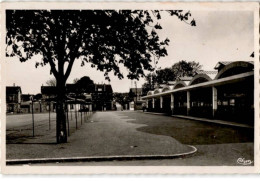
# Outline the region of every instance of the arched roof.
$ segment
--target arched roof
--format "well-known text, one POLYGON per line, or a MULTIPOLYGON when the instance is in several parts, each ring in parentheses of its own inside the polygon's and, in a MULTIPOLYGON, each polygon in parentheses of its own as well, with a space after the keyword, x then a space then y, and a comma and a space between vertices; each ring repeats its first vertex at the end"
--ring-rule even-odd
POLYGON ((158 88, 154 90, 154 94, 161 93, 161 90, 163 89, 158 88))
POLYGON ((222 78, 233 75, 243 73, 250 71, 251 71, 255 68, 254 67, 253 63, 249 62, 241 61, 235 61, 237 62, 233 62, 229 64, 228 64, 219 71, 215 78, 216 79, 222 78))
POLYGON ((167 85, 162 88, 162 92, 165 92, 171 90, 170 86, 167 85))
POLYGON ((147 95, 153 95, 153 91, 148 91, 147 95))
POLYGON ((211 81, 212 80, 208 75, 204 74, 197 74, 197 75, 193 77, 191 81, 190 80, 189 85, 191 85, 203 82, 211 81), (201 81, 199 82, 199 80, 203 80, 201 81))
POLYGON ((176 89, 181 87, 185 87, 188 85, 183 81, 177 81, 175 85, 174 84, 173 89, 176 89))

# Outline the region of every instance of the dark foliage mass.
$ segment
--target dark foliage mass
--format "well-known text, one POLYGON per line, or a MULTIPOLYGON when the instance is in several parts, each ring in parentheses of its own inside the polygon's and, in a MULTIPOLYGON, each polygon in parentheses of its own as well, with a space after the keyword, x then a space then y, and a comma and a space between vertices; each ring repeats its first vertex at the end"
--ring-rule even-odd
MULTIPOLYGON (((36 54, 41 54, 43 57, 42 61, 36 63, 36 67, 40 65, 44 66, 49 63, 51 66, 51 72, 56 78, 60 72, 64 73, 66 80, 68 77, 75 59, 80 58, 82 66, 86 63, 90 63, 93 68, 103 71, 108 80, 108 72, 113 71, 119 78, 123 78, 123 74, 120 72, 119 65, 121 62, 129 71, 128 78, 133 79, 137 79, 144 74, 143 70, 153 70, 151 63, 154 57, 158 58, 168 55, 165 47, 169 44, 169 39, 160 41, 157 32, 161 27, 157 20, 161 19, 161 11, 145 11, 141 10, 131 11, 129 10, 115 11, 110 10, 106 11, 100 10, 92 11, 88 10, 84 11, 69 11, 53 10, 49 11, 21 10, 6 10, 7 24, 7 46, 11 47, 11 51, 6 53, 10 56, 18 56, 22 62, 27 60, 36 54), (68 67, 67 71, 64 70, 64 63, 68 63, 68 67)), ((175 11, 166 11, 171 15, 177 16, 181 21, 188 21, 190 12, 184 13, 180 10, 175 11)), ((195 27, 195 20, 188 22, 195 27)))

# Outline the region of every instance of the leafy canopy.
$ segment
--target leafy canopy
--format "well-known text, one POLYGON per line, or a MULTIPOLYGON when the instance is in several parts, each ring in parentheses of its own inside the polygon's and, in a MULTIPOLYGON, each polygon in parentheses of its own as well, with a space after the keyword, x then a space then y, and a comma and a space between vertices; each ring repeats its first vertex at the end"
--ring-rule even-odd
POLYGON ((195 20, 190 20, 191 13, 180 10, 171 10, 163 11, 155 10, 151 11, 145 10, 121 10, 117 11, 113 10, 6 10, 6 22, 7 34, 6 38, 7 48, 6 47, 7 56, 18 56, 21 62, 27 61, 37 54, 42 56, 42 60, 36 63, 36 69, 39 65, 43 66, 47 64, 51 65, 51 73, 53 73, 57 81, 63 80, 65 83, 70 74, 74 61, 79 60, 82 66, 86 63, 90 63, 92 67, 104 72, 105 79, 110 80, 108 74, 112 70, 120 79, 124 77, 119 65, 123 64, 128 70, 127 78, 131 79, 137 79, 144 76, 144 70, 153 71, 152 61, 157 61, 159 58, 167 55, 166 47, 170 39, 160 40, 157 31, 162 28, 159 22, 163 13, 167 12, 170 16, 174 16, 192 26, 196 26, 195 20))
POLYGON ((182 60, 172 65, 172 67, 168 68, 160 69, 155 71, 155 73, 150 73, 146 76, 145 81, 145 82, 142 87, 143 87, 145 93, 146 93, 150 90, 151 90, 155 89, 155 85, 162 84, 168 84, 169 81, 176 81, 180 80, 180 78, 185 76, 192 77, 194 76, 200 71, 202 67, 199 63, 194 61, 190 61, 182 60))

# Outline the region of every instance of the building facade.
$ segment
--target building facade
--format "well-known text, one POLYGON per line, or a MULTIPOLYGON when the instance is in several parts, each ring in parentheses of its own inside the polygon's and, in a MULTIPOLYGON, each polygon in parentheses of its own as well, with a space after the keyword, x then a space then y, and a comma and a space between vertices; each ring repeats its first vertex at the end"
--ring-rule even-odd
POLYGON ((214 119, 218 119, 243 123, 254 125, 254 66, 253 62, 238 61, 236 62, 219 62, 215 67, 216 71, 203 71, 191 78, 182 79, 175 82, 175 84, 171 86, 166 85, 165 87, 156 89, 148 92, 146 96, 142 97, 146 102, 148 111, 161 112, 176 115, 182 115, 214 119))
POLYGON ((111 85, 107 84, 95 84, 94 92, 91 93, 92 99, 92 107, 94 111, 100 111, 113 110, 113 90, 111 85))
POLYGON ((7 86, 6 89, 6 112, 9 113, 19 113, 21 110, 21 97, 22 91, 20 86, 15 86, 15 85, 13 86, 7 86))
POLYGON ((42 112, 55 112, 56 108, 56 103, 57 91, 55 86, 41 86, 41 95, 42 93, 41 106, 42 112))

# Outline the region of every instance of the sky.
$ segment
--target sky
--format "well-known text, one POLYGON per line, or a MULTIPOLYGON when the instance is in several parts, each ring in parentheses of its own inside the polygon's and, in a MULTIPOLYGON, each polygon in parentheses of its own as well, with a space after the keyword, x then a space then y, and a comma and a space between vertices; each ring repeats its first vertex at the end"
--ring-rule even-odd
MULTIPOLYGON (((253 12, 245 11, 191 11, 192 16, 196 21, 197 26, 190 26, 174 17, 172 17, 166 14, 162 14, 162 18, 160 23, 163 28, 158 34, 161 39, 169 38, 170 42, 167 48, 168 56, 160 59, 157 66, 162 68, 169 67, 175 63, 182 60, 199 62, 202 66, 202 70, 214 70, 214 66, 220 61, 237 61, 241 60, 246 61, 253 61, 250 56, 254 49, 254 25, 253 12)), ((42 67, 35 68, 35 62, 41 58, 40 56, 36 56, 29 61, 21 63, 18 59, 13 57, 5 59, 6 65, 6 85, 11 87, 14 83, 17 86, 21 86, 23 94, 33 94, 40 93, 40 88, 42 85, 46 85, 46 81, 54 77, 50 73, 50 69, 49 65, 42 67)), ((111 82, 105 81, 103 73, 90 67, 90 65, 80 66, 80 61, 75 61, 73 68, 67 83, 72 83, 75 78, 80 78, 83 76, 88 76, 96 83, 107 83, 111 84, 114 92, 129 92, 129 88, 135 85, 134 82, 126 78, 127 70, 123 68, 123 72, 125 76, 124 80, 120 80, 112 74, 110 74, 111 82)), ((138 88, 144 83, 144 78, 136 82, 138 88)))

